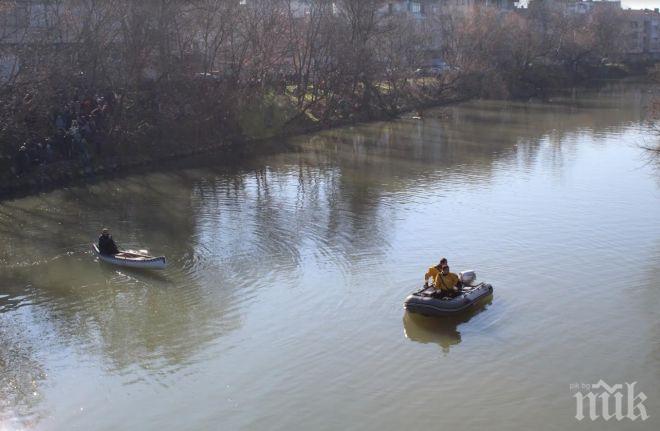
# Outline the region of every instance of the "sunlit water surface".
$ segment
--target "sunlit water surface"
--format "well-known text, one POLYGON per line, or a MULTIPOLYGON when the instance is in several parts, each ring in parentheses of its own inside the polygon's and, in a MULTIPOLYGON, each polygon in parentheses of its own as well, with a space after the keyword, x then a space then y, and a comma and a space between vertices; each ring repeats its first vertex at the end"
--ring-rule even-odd
POLYGON ((627 84, 571 94, 543 103, 476 102, 428 112, 425 119, 368 124, 292 139, 301 149, 228 169, 210 161, 201 167, 168 169, 0 203, 0 430, 305 430, 660 429, 660 172, 639 147, 653 139, 643 121, 650 88, 627 84), (457 319, 440 321, 406 315, 401 306, 406 295, 421 284, 423 273, 442 256, 448 256, 453 270, 472 268, 496 290, 487 306, 457 319), (645 422, 576 422, 572 383, 637 382, 651 418, 645 422), (167 255, 170 265, 164 273, 132 271, 99 264, 89 248, 101 226, 110 226, 120 245, 167 255))

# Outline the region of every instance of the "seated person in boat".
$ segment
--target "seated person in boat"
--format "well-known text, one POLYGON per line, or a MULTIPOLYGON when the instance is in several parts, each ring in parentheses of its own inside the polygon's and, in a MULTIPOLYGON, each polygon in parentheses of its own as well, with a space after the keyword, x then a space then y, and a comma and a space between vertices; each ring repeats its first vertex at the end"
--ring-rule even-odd
POLYGON ((106 255, 115 255, 119 253, 118 247, 112 238, 107 228, 104 228, 100 237, 99 238, 98 243, 99 253, 106 255))
POLYGON ((442 296, 446 296, 453 297, 460 291, 459 286, 460 284, 458 275, 449 271, 449 266, 445 264, 442 267, 442 271, 435 277, 434 282, 434 286, 436 290, 436 293, 438 293, 442 296))
POLYGON ((448 264, 448 263, 447 259, 443 257, 437 265, 430 267, 425 275, 425 282, 424 286, 428 288, 428 281, 430 278, 433 282, 439 273, 440 274, 443 266, 448 264))

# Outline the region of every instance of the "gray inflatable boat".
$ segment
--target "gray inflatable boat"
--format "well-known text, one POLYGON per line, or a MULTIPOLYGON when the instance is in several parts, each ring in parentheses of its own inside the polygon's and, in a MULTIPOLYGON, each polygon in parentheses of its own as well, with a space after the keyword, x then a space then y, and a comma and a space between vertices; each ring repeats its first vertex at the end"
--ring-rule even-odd
MULTIPOLYGON (((410 312, 430 316, 446 316, 459 314, 483 302, 483 300, 491 296, 493 292, 493 288, 490 284, 484 283, 479 283, 481 284, 464 286, 460 294, 454 298, 441 298, 434 294, 435 290, 431 287, 414 293, 407 297, 404 303, 405 309, 410 312)), ((473 272, 469 272, 472 277, 476 279, 473 272)), ((461 273, 461 279, 464 279, 464 273, 461 273)))

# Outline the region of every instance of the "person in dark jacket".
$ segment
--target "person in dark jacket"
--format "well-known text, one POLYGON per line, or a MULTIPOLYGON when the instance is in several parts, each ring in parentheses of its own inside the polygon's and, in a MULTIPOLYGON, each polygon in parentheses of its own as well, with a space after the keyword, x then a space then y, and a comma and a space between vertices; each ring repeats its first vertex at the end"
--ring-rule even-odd
POLYGON ((104 228, 98 242, 98 246, 100 254, 109 255, 115 255, 119 253, 119 249, 114 241, 107 228, 104 228))

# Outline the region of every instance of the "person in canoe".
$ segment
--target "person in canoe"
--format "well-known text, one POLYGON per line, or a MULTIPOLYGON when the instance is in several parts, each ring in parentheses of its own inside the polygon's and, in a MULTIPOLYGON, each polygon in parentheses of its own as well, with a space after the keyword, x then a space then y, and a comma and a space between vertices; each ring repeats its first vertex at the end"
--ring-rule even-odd
POLYGON ((98 248, 100 253, 104 255, 109 255, 113 256, 118 254, 120 252, 109 231, 110 230, 104 227, 98 241, 98 248))
POLYGON ((442 268, 443 266, 448 264, 448 263, 447 259, 443 257, 442 259, 441 257, 439 264, 436 265, 429 268, 425 275, 425 282, 424 287, 427 288, 429 287, 428 282, 429 279, 434 282, 435 282, 436 277, 442 272, 442 268))

